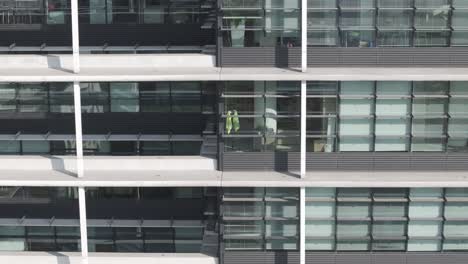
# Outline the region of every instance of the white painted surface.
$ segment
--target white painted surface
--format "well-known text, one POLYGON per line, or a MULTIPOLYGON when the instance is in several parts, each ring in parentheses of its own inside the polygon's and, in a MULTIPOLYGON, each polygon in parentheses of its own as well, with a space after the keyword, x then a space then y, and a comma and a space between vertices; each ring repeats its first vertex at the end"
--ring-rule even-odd
MULTIPOLYGON (((164 68, 173 67, 196 68, 215 67, 215 58, 213 55, 201 54, 79 54, 79 67, 95 69, 110 69, 121 68, 125 69, 136 68, 164 68)), ((52 69, 70 71, 74 70, 76 55, 75 49, 73 55, 62 54, 54 55, 0 55, 1 62, 0 69, 7 69, 16 68, 21 70, 40 69, 52 69)))
POLYGON ((306 156, 307 152, 306 148, 307 128, 307 85, 306 81, 301 81, 301 99, 300 128, 300 173, 302 179, 306 176, 306 156))
POLYGON ((87 257, 88 255, 88 243, 87 226, 87 222, 86 203, 85 188, 83 187, 78 187, 79 213, 80 233, 80 237, 81 253, 82 257, 87 257))
MULTIPOLYGON (((212 158, 197 156, 89 156, 83 158, 84 170, 107 171, 115 171, 116 169, 126 171, 155 171, 174 170, 179 171, 202 170, 216 170, 217 166, 217 160, 212 158)), ((28 171, 47 170, 66 171, 77 172, 77 164, 75 156, 41 156, 25 155, 23 156, 0 156, 0 170, 21 170, 28 171)))
POLYGON ((79 82, 74 82, 73 86, 74 94, 74 109, 75 131, 76 153, 76 159, 77 177, 83 177, 84 173, 83 152, 83 144, 82 123, 81 100, 81 90, 79 82))
MULTIPOLYGON (((78 5, 78 0, 71 0, 71 6, 72 38, 72 46, 73 72, 75 73, 79 73, 80 71, 80 56, 79 45, 80 47, 79 40, 79 23, 78 12, 79 14, 78 5)), ((23 67, 25 67, 24 64, 23 67)))
POLYGON ((81 54, 79 58, 80 64, 80 74, 73 74, 73 55, 0 55, 1 62, 0 69, 1 73, 0 82, 59 82, 88 81, 146 81, 223 80, 348 80, 424 80, 428 81, 447 80, 468 80, 468 68, 449 68, 445 67, 423 68, 413 67, 409 68, 387 67, 332 67, 310 68, 305 72, 301 72, 302 69, 266 68, 215 68, 215 56, 204 54, 81 54))
MULTIPOLYGON (((306 72, 307 70, 307 41, 308 21, 308 16, 307 1, 309 0, 301 0, 301 68, 302 72, 306 72)), ((300 264, 304 264, 306 263, 302 263, 302 259, 300 264)))
POLYGON ((231 172, 224 172, 213 170, 164 171, 120 170, 116 168, 115 170, 85 171, 85 178, 78 178, 68 172, 49 170, 0 170, 0 186, 44 186, 107 187, 199 187, 207 186, 212 187, 336 187, 462 187, 468 187, 468 173, 461 171, 328 171, 316 171, 307 174, 305 178, 301 179, 298 173, 285 173, 269 171, 231 172))
POLYGON ((306 264, 306 191, 304 187, 300 187, 299 197, 299 211, 300 219, 299 223, 300 227, 299 242, 300 260, 300 264, 306 264))
POLYGON ((90 253, 88 258, 83 258, 77 253, 47 252, 2 252, 0 255, 0 263, 19 264, 28 264, 32 263, 37 264, 103 264, 184 264, 218 264, 217 258, 197 253, 164 253, 160 254, 152 253, 90 253))

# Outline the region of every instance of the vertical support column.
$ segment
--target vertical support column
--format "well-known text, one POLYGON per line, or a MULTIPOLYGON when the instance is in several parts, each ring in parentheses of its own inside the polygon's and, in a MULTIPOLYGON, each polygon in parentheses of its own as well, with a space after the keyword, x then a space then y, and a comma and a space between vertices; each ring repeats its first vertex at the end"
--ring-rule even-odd
POLYGON ((307 117, 307 82, 303 80, 302 82, 301 80, 301 101, 300 106, 301 104, 300 121, 300 175, 303 179, 306 175, 306 143, 307 129, 306 125, 307 117))
MULTIPOLYGON (((83 150, 82 137, 82 130, 81 97, 81 91, 79 82, 73 82, 74 100, 74 107, 75 123, 76 145, 77 177, 80 178, 84 176, 83 150)), ((79 214, 80 230, 81 252, 84 262, 86 264, 88 253, 87 226, 86 205, 85 188, 80 186, 78 189, 79 214)))
POLYGON ((78 9, 78 0, 71 0, 71 12, 72 34, 72 41, 73 63, 73 72, 75 73, 79 73, 80 71, 79 48, 79 30, 78 9))
POLYGON ((74 107, 75 125, 76 145, 77 177, 83 177, 84 175, 83 153, 82 132, 82 122, 81 105, 80 82, 73 82, 74 98, 74 107))
POLYGON ((305 187, 301 187, 300 190, 299 200, 300 206, 299 204, 300 212, 300 217, 299 226, 300 224, 299 233, 300 231, 299 238, 299 242, 300 248, 299 246, 300 254, 300 264, 306 264, 306 247, 305 249, 306 241, 306 219, 305 215, 306 205, 306 192, 305 187))
MULTIPOLYGON (((301 100, 300 131, 300 177, 305 179, 306 175, 306 143, 307 129, 306 125, 307 117, 307 82, 303 80, 301 82, 301 100)), ((300 263, 301 264, 306 264, 306 233, 305 208, 306 200, 305 187, 300 188, 299 204, 299 210, 300 219, 299 224, 300 226, 299 231, 300 232, 299 237, 300 263)))
POLYGON ((78 191, 79 201, 79 207, 80 227, 81 255, 86 259, 88 256, 88 250, 87 229, 87 222, 86 207, 86 203, 85 188, 83 187, 79 187, 78 191))
POLYGON ((307 18, 307 0, 301 0, 301 71, 306 73, 307 69, 307 18))

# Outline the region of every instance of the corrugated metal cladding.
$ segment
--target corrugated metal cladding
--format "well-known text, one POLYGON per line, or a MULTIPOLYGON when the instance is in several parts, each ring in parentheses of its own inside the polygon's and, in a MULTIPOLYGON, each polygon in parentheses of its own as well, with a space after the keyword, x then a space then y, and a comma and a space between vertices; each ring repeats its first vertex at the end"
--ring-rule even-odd
MULTIPOLYGON (((331 47, 308 47, 308 67, 346 67, 367 66, 371 67, 382 66, 392 66, 396 67, 413 66, 432 67, 436 66, 455 67, 468 66, 468 47, 438 47, 424 48, 420 47, 374 48, 353 48, 331 47)), ((301 60, 301 51, 300 47, 287 48, 285 47, 251 47, 237 48, 223 47, 221 50, 221 67, 299 67, 301 60)))
MULTIPOLYGON (((325 253, 306 252, 306 264, 464 264, 468 263, 468 253, 368 253, 325 253)), ((238 251, 232 252, 225 252, 224 260, 223 264, 299 264, 299 252, 277 251, 258 252, 238 251)))
POLYGON ((301 63, 301 51, 300 47, 294 47, 290 48, 284 47, 256 47, 234 48, 225 48, 224 46, 221 50, 221 66, 224 67, 299 67, 301 63))
POLYGON ((468 47, 435 47, 427 48, 417 47, 385 48, 361 48, 321 47, 308 47, 308 66, 313 67, 327 67, 374 66, 416 66, 431 67, 438 66, 451 67, 468 66, 468 47))
MULTIPOLYGON (((394 153, 362 152, 345 152, 341 153, 307 153, 307 170, 409 170, 468 170, 468 153, 418 153, 414 152, 404 153, 398 152, 394 153)), ((300 154, 297 152, 282 153, 268 152, 260 153, 223 153, 223 170, 227 171, 256 170, 273 170, 282 171, 299 169, 300 163, 300 154)))

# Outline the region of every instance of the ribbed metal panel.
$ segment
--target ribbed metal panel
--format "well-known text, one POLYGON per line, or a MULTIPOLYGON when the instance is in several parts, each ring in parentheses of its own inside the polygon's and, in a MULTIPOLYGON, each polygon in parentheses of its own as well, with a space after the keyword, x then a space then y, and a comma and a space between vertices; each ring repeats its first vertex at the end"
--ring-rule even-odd
POLYGON ((288 48, 284 47, 263 47, 227 48, 223 47, 221 50, 221 66, 225 67, 297 67, 300 65, 301 57, 301 51, 299 47, 288 48))
POLYGON ((253 252, 245 251, 228 251, 224 253, 224 264, 299 264, 299 253, 294 251, 257 251, 253 252))
POLYGON ((371 255, 367 253, 355 253, 353 254, 338 254, 336 257, 336 264, 371 264, 371 255))
MULTIPOLYGON (((429 153, 417 152, 410 153, 394 152, 344 152, 340 153, 307 153, 307 171, 320 170, 405 170, 421 171, 428 170, 464 170, 468 169, 468 153, 439 153, 433 152, 429 153)), ((282 153, 267 152, 257 153, 240 153, 229 152, 225 153, 222 161, 224 170, 228 171, 245 170, 276 170, 280 171, 293 170, 297 170, 300 165, 300 156, 298 152, 282 153)))
MULTIPOLYGON (((306 264, 464 264, 468 263, 468 253, 411 253, 403 252, 381 253, 366 252, 358 253, 314 252, 306 252, 306 264)), ((295 264, 299 263, 299 252, 283 251, 226 251, 224 257, 224 264, 295 264)))
POLYGON ((411 160, 411 169, 416 170, 443 170, 447 169, 446 163, 447 157, 448 156, 444 153, 438 154, 440 153, 411 153, 412 155, 410 156, 411 160))
POLYGON ((336 262, 336 254, 332 253, 322 253, 310 252, 306 252, 306 264, 335 264, 336 262))
POLYGON ((428 67, 439 66, 448 66, 455 67, 468 65, 468 48, 462 47, 433 47, 429 48, 415 47, 374 48, 353 48, 331 47, 308 47, 308 64, 310 67, 329 66, 344 66, 348 67, 353 66, 424 66, 428 67))
POLYGON ((411 161, 408 157, 408 155, 402 155, 402 153, 386 152, 388 153, 375 152, 377 153, 373 153, 373 168, 376 170, 409 170, 411 167, 411 161))
POLYGON ((337 157, 338 163, 338 169, 349 170, 369 170, 373 169, 373 153, 363 152, 356 152, 351 155, 347 153, 338 153, 337 157))
POLYGON ((391 254, 379 253, 375 253, 371 255, 371 263, 374 264, 397 264, 399 263, 406 264, 406 256, 402 254, 397 253, 395 254, 389 253, 391 254))

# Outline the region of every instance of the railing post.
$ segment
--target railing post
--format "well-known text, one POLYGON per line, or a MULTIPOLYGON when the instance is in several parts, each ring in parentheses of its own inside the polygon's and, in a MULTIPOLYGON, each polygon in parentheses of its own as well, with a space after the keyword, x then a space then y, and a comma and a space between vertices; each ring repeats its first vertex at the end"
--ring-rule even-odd
POLYGON ((72 44, 73 66, 73 72, 75 73, 79 73, 80 71, 80 66, 79 49, 80 45, 79 44, 79 29, 78 8, 78 0, 71 0, 71 7, 72 39, 72 44))

